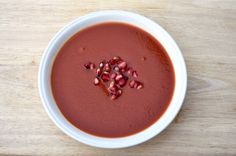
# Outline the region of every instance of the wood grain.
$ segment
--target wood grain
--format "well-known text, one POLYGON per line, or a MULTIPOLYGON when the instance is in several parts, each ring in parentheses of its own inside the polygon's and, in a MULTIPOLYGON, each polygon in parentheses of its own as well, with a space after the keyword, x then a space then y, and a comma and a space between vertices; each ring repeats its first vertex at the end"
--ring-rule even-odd
POLYGON ((176 155, 186 156, 191 155, 236 155, 236 0, 231 0, 159 0, 142 1, 122 0, 103 1, 71 0, 26 0, 22 1, 12 0, 0 0, 0 116, 0 155, 176 155), (187 64, 188 74, 188 92, 182 109, 175 121, 161 134, 147 142, 131 148, 112 150, 94 148, 82 144, 68 137, 55 126, 47 115, 41 104, 37 87, 37 80, 38 66, 44 49, 49 41, 58 30, 73 19, 90 12, 105 9, 121 9, 136 12, 152 19, 164 27, 175 39, 181 48, 187 64))

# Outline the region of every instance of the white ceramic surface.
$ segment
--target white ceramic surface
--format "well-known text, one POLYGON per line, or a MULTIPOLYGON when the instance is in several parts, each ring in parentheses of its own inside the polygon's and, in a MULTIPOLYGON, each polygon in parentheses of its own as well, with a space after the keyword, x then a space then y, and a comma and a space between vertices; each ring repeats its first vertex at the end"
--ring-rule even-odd
POLYGON ((106 148, 120 148, 132 146, 143 142, 148 140, 158 134, 166 128, 172 121, 175 117, 179 111, 182 105, 185 96, 187 84, 187 76, 185 63, 182 55, 180 50, 175 42, 169 34, 161 27, 157 24, 151 20, 143 16, 134 13, 122 11, 104 11, 94 12, 79 18, 73 21, 60 30, 50 42, 48 46, 45 50, 40 65, 38 81, 40 95, 45 109, 50 117, 59 128, 68 135, 73 138, 85 144, 97 147, 106 148), (174 67, 176 84, 173 97, 169 106, 166 111, 158 121, 148 128, 136 134, 130 136, 118 138, 106 138, 94 136, 86 133, 82 131, 75 127, 66 120, 59 110, 54 100, 51 92, 50 83, 50 77, 51 69, 54 59, 62 45, 72 36, 79 31, 84 28, 98 23, 105 22, 110 22, 112 21, 129 23, 138 27, 153 35, 164 47, 168 53, 172 61, 174 67))

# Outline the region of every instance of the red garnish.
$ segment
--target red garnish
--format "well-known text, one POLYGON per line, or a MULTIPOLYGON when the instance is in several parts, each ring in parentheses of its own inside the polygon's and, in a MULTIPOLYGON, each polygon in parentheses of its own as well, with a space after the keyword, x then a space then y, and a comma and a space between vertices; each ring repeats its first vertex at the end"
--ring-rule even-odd
MULTIPOLYGON (((133 68, 128 66, 127 62, 126 62, 118 56, 116 56, 114 57, 108 61, 104 60, 99 63, 97 68, 96 71, 96 76, 94 80, 94 85, 98 85, 100 86, 102 85, 107 95, 109 95, 112 100, 114 100, 121 96, 123 91, 122 91, 126 85, 129 79, 134 78, 136 79, 128 82, 130 88, 142 89, 144 85, 140 82, 136 80, 138 76, 138 75, 137 71, 133 70, 133 68)), ((89 62, 85 64, 84 63, 84 67, 91 70, 96 68, 95 64, 90 62, 89 62)))
POLYGON ((96 76, 100 76, 102 73, 102 69, 101 68, 97 68, 96 71, 96 76))
POLYGON ((123 61, 119 63, 118 66, 120 69, 126 69, 127 65, 128 64, 124 61, 123 61))
POLYGON ((86 69, 95 69, 96 67, 94 63, 88 62, 89 63, 85 63, 84 66, 86 69))
POLYGON ((135 82, 135 80, 131 80, 129 84, 130 88, 134 88, 135 82))
POLYGON ((137 71, 133 71, 132 74, 133 77, 137 78, 138 76, 137 71))
POLYGON ((101 80, 102 78, 103 82, 108 82, 110 79, 109 73, 107 72, 103 72, 102 76, 101 74, 101 80))
POLYGON ((99 77, 98 79, 97 76, 94 80, 94 84, 97 85, 100 83, 99 77))

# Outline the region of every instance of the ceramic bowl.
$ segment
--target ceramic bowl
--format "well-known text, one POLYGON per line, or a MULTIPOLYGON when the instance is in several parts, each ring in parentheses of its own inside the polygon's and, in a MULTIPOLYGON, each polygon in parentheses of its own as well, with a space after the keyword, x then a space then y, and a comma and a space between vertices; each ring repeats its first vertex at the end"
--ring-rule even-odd
POLYGON ((60 30, 50 42, 44 52, 40 65, 38 81, 40 96, 45 109, 50 117, 59 128, 68 135, 76 140, 85 144, 97 147, 106 148, 122 148, 132 146, 146 141, 150 139, 158 134, 166 128, 172 121, 175 117, 179 111, 182 105, 185 96, 187 84, 187 75, 185 63, 181 52, 176 43, 173 39, 163 28, 153 21, 143 16, 134 13, 123 11, 113 10, 115 11, 104 11, 94 12, 81 17, 73 21, 60 30), (146 129, 138 133, 129 136, 117 138, 105 138, 96 136, 86 133, 75 127, 71 123, 67 121, 58 108, 52 95, 50 82, 51 70, 53 62, 59 50, 67 40, 80 30, 92 25, 104 22, 114 22, 122 22, 130 24, 140 28, 151 34, 153 36, 159 41, 166 50, 173 64, 174 69, 175 73, 175 87, 173 96, 169 106, 163 115, 152 125, 146 129))

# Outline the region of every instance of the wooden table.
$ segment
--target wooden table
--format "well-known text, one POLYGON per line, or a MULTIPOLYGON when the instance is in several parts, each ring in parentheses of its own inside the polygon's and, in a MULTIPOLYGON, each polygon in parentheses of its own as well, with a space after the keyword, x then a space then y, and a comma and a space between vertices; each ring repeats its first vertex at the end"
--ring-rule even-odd
POLYGON ((124 1, 116 0, 111 1, 63 0, 26 0, 22 1, 12 0, 0 0, 0 116, 0 155, 106 155, 197 155, 232 155, 236 156, 236 0, 191 0, 168 0, 134 1, 128 0, 124 1), (37 85, 38 66, 44 49, 52 37, 59 29, 72 20, 89 12, 104 9, 121 9, 136 12, 152 19, 164 27, 174 38, 179 45, 186 61, 188 72, 188 92, 181 111, 173 123, 161 134, 147 142, 131 148, 111 150, 94 148, 80 143, 72 139, 59 130, 49 118, 44 109, 40 100, 37 85))

